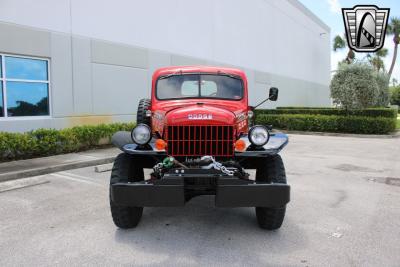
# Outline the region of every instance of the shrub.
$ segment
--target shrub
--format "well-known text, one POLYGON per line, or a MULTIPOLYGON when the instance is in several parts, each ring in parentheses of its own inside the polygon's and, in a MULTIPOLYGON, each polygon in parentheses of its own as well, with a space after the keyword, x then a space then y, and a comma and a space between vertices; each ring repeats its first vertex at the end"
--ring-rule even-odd
POLYGON ((97 147, 102 139, 109 143, 112 135, 116 132, 122 130, 126 130, 130 131, 135 125, 132 123, 115 123, 111 124, 102 124, 94 126, 79 126, 60 130, 50 129, 40 129, 24 133, 16 133, 0 132, 0 161, 22 159, 35 157, 55 155, 57 154, 75 152, 97 147))
POLYGON ((386 73, 380 72, 375 72, 375 78, 377 82, 378 88, 378 94, 376 100, 375 106, 380 107, 386 107, 388 106, 390 101, 389 84, 389 77, 386 73))
POLYGON ((363 63, 355 63, 353 64, 341 64, 333 78, 330 85, 331 95, 334 103, 341 106, 346 109, 357 109, 375 106, 379 93, 379 87, 374 70, 370 65, 363 63))
POLYGON ((329 109, 327 110, 332 109, 337 109, 333 107, 310 107, 294 106, 281 106, 283 107, 278 107, 275 109, 329 109))
POLYGON ((396 87, 391 87, 390 90, 390 102, 392 105, 396 105, 400 106, 400 86, 394 86, 396 87))
POLYGON ((271 115, 261 114, 255 118, 257 124, 270 124, 279 129, 305 131, 332 132, 365 134, 386 134, 394 131, 396 126, 396 118, 377 117, 347 116, 308 115, 302 114, 269 114, 271 115))
POLYGON ((373 108, 357 110, 350 110, 329 108, 300 108, 298 109, 292 108, 288 109, 264 109, 256 110, 256 115, 261 114, 298 114, 321 115, 325 115, 348 116, 355 116, 378 117, 382 117, 395 118, 397 117, 397 113, 396 109, 392 108, 373 108))

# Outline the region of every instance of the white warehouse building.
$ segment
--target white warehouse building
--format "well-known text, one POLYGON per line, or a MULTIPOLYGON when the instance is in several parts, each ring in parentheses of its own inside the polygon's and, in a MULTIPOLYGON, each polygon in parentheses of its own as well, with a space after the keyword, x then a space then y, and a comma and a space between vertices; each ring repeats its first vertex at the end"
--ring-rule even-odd
POLYGON ((246 71, 249 85, 250 104, 255 104, 267 97, 267 89, 272 86, 280 88, 279 101, 266 104, 262 107, 291 106, 326 106, 330 104, 329 92, 330 70, 330 28, 296 0, 202 0, 151 0, 145 1, 131 0, 24 0, 0 1, 0 131, 20 132, 40 128, 61 128, 84 124, 93 124, 123 121, 134 121, 139 99, 151 96, 151 76, 154 70, 162 66, 199 65, 233 66, 246 71))

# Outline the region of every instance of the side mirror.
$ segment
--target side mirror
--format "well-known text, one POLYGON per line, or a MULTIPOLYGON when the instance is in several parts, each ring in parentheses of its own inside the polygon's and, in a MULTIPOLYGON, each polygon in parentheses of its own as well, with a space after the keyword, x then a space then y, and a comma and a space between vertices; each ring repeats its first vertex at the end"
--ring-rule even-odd
POLYGON ((277 101, 278 97, 278 92, 279 92, 278 88, 274 87, 271 87, 269 91, 269 100, 272 101, 277 101))
POLYGON ((269 97, 261 102, 255 106, 254 105, 253 110, 260 106, 264 103, 269 100, 272 101, 276 101, 278 98, 278 88, 274 87, 271 87, 269 91, 269 97))

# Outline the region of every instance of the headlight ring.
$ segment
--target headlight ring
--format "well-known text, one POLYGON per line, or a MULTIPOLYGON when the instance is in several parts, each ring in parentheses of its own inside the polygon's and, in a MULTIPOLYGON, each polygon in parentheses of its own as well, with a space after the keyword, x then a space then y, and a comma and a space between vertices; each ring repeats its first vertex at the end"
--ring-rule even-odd
POLYGON ((267 127, 260 125, 256 125, 251 128, 248 134, 249 141, 254 145, 257 146, 263 146, 269 141, 270 135, 269 131, 267 128, 267 127))
POLYGON ((138 124, 131 132, 131 137, 134 142, 139 145, 144 145, 148 143, 151 139, 151 130, 149 126, 145 124, 138 124))

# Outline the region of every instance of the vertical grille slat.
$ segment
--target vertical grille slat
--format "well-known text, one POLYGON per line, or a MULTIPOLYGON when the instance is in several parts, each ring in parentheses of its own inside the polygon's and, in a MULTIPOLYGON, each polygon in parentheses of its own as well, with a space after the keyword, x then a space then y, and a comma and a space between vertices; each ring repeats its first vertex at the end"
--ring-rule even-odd
MULTIPOLYGON (((192 142, 188 141, 188 153, 191 154, 191 143, 192 142)), ((191 140, 191 126, 189 126, 189 140, 191 140)))
POLYGON ((235 135, 234 132, 234 126, 201 126, 195 125, 193 126, 168 126, 166 135, 167 139, 167 151, 169 155, 176 156, 201 156, 205 155, 220 156, 232 156, 234 151, 233 148, 235 135))

